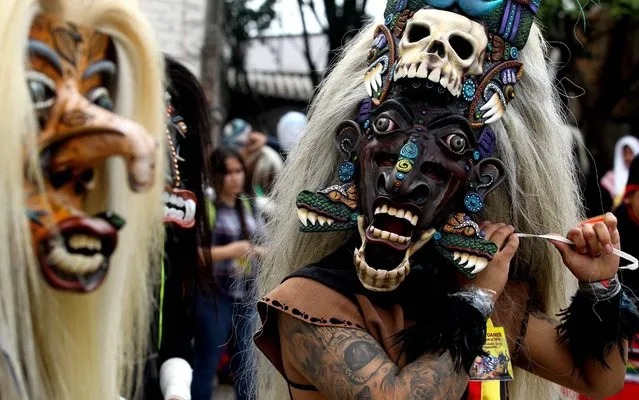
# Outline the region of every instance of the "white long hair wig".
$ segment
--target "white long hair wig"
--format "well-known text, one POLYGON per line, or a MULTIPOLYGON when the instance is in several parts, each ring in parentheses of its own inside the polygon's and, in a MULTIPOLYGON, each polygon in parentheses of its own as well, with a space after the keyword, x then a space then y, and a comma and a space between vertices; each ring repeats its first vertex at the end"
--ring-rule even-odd
POLYGON ((0 154, 0 186, 4 197, 0 211, 0 400, 24 399, 41 400, 117 399, 119 395, 129 393, 133 382, 131 375, 146 348, 149 307, 149 271, 160 271, 154 264, 162 244, 161 194, 163 179, 163 144, 164 120, 162 60, 148 25, 133 2, 125 0, 4 0, 0 16, 1 55, 0 66, 0 108, 4 116, 0 154), (110 209, 123 216, 127 223, 119 233, 119 244, 111 258, 109 273, 102 287, 88 295, 55 291, 45 283, 32 248, 23 188, 24 166, 29 164, 42 181, 42 173, 38 171, 36 139, 39 130, 32 108, 25 72, 25 50, 32 20, 38 12, 47 12, 74 23, 100 29, 114 38, 119 62, 117 112, 141 124, 160 146, 156 161, 155 186, 148 192, 135 194, 130 191, 123 161, 114 159, 96 172, 96 188, 86 201, 85 210, 89 214, 110 209))
MULTIPOLYGON (((507 176, 504 183, 486 199, 486 211, 490 220, 512 224, 522 233, 566 233, 581 217, 580 200, 575 177, 576 164, 571 155, 571 136, 564 119, 547 60, 547 46, 538 28, 533 26, 526 46, 520 54, 526 72, 517 87, 517 98, 511 102, 502 120, 492 125, 498 140, 496 154, 506 165, 507 176)), ((322 84, 309 112, 309 122, 298 145, 289 158, 274 187, 271 220, 265 233, 270 248, 257 279, 257 296, 262 297, 272 290, 288 275, 302 266, 315 262, 339 248, 352 233, 300 234, 295 204, 296 195, 303 190, 314 190, 338 183, 336 173, 341 157, 333 143, 335 130, 341 121, 355 118, 359 104, 366 96, 362 79, 367 68, 366 55, 371 46, 375 24, 371 24, 362 30, 345 48, 341 59, 322 84)), ((563 265, 558 253, 546 243, 536 239, 522 239, 512 271, 534 280, 545 307, 551 315, 567 304, 568 298, 577 282, 563 265)), ((261 399, 282 399, 288 396, 285 382, 262 355, 256 354, 258 381, 255 389, 261 399)), ((557 386, 519 370, 511 389, 517 400, 557 398, 557 386)))

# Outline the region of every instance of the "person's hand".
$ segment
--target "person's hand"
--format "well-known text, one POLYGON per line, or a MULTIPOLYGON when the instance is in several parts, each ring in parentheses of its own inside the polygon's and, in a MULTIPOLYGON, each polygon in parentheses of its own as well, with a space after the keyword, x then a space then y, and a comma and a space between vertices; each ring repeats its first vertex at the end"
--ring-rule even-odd
POLYGON ((251 245, 249 241, 245 240, 240 240, 242 241, 237 241, 230 244, 227 246, 230 246, 232 255, 233 255, 233 258, 241 258, 246 256, 249 252, 251 248, 251 245))
POLYGON ((594 224, 583 224, 569 231, 567 238, 573 242, 574 246, 556 241, 551 241, 561 254, 564 263, 578 280, 584 282, 596 282, 611 278, 617 273, 619 265, 619 257, 613 254, 613 249, 620 249, 620 237, 617 227, 617 218, 611 213, 606 213, 603 222, 598 222, 594 224))
POLYGON ((519 244, 519 239, 514 233, 516 229, 512 226, 501 223, 495 223, 488 221, 484 221, 479 225, 485 233, 485 239, 495 243, 498 249, 492 260, 488 264, 486 268, 482 271, 473 279, 462 278, 462 286, 471 286, 493 291, 493 300, 496 301, 503 290, 508 280, 510 263, 518 248, 519 244))
POLYGON ((249 136, 246 145, 246 151, 249 155, 261 151, 262 147, 266 145, 268 140, 267 135, 257 131, 253 131, 249 136))
POLYGON ((253 246, 250 250, 249 255, 252 257, 258 258, 262 258, 265 256, 266 252, 266 248, 262 246, 253 246))

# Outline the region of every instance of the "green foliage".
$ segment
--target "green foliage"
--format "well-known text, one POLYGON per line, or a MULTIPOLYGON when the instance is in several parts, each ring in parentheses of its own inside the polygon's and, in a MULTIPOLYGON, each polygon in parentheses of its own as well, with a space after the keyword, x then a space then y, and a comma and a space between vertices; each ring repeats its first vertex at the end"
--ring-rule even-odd
POLYGON ((608 8, 613 19, 617 20, 624 19, 639 20, 639 0, 600 0, 596 1, 588 0, 544 0, 538 16, 545 26, 554 26, 558 21, 567 19, 570 21, 578 22, 583 28, 584 24, 584 16, 595 7, 599 7, 608 8))
POLYGON ((264 0, 262 4, 256 8, 249 7, 250 0, 225 0, 225 11, 224 30, 231 52, 230 65, 241 71, 244 67, 244 43, 250 38, 268 28, 276 15, 274 7, 277 0, 264 0))
POLYGON ((618 0, 603 3, 609 3, 609 8, 610 6, 612 16, 618 19, 624 17, 628 17, 632 19, 639 19, 639 0, 618 0))
POLYGON ((276 16, 274 6, 277 0, 264 0, 260 6, 254 9, 248 6, 249 0, 225 0, 226 4, 226 28, 227 34, 231 36, 236 42, 244 42, 253 35, 267 29, 276 16))

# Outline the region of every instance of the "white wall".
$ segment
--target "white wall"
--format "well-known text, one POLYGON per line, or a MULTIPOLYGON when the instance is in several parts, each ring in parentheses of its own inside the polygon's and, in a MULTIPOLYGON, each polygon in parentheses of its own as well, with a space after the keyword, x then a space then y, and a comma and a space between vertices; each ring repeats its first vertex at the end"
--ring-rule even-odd
POLYGON ((162 50, 187 65, 196 76, 200 77, 201 67, 201 52, 203 43, 206 14, 206 0, 139 0, 141 8, 151 22, 162 50))

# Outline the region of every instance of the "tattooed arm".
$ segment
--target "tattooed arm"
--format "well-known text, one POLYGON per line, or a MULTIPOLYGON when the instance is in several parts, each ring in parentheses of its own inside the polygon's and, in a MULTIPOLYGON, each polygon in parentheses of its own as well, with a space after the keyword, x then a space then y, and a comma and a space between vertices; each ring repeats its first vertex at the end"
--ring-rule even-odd
MULTIPOLYGON (((611 396, 620 391, 624 384, 625 368, 625 360, 623 360, 617 347, 611 349, 606 358, 609 369, 594 361, 589 361, 585 366, 584 375, 580 377, 574 366, 572 357, 566 342, 559 344, 556 328, 558 321, 541 312, 533 312, 530 316, 527 332, 523 342, 524 349, 517 365, 541 377, 593 398, 603 398, 611 396)), ((584 327, 583 335, 588 335, 588 327, 584 327)))
POLYGON ((400 399, 429 400, 461 398, 466 388, 469 377, 464 371, 455 372, 452 360, 448 353, 441 355, 425 354, 412 363, 400 370, 371 335, 358 329, 323 327, 316 326, 296 319, 284 313, 279 313, 278 321, 280 338, 282 345, 282 355, 285 362, 318 388, 322 394, 332 399, 347 400, 400 399))

